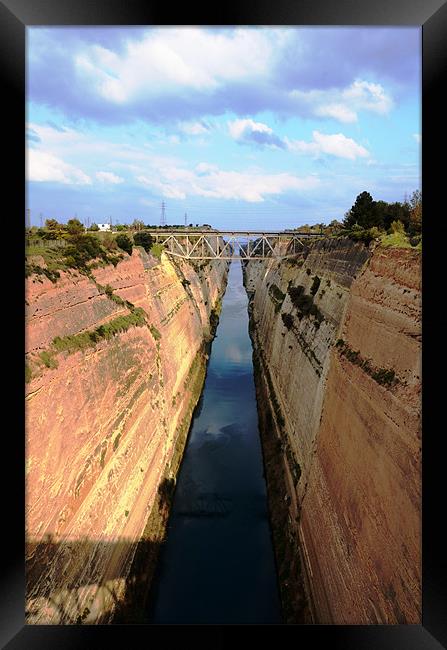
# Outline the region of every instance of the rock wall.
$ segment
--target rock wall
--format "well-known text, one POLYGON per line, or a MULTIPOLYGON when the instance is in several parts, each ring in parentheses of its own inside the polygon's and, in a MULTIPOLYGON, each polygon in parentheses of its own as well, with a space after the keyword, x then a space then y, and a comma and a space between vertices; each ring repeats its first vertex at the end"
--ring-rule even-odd
POLYGON ((227 264, 215 261, 203 268, 162 256, 161 261, 136 248, 117 265, 97 268, 88 275, 64 272, 55 284, 41 275, 28 277, 26 291, 26 359, 33 372, 26 386, 26 445, 27 623, 105 623, 132 607, 129 600, 139 582, 140 594, 147 591, 156 551, 162 540, 171 495, 193 411, 201 392, 206 362, 204 343, 212 337, 212 321, 226 285, 227 264), (53 340, 88 333, 121 317, 142 313, 145 320, 79 349, 54 352, 53 340))
POLYGON ((410 249, 365 248, 348 240, 328 240, 314 243, 296 262, 249 262, 245 269, 245 283, 249 296, 259 409, 270 501, 283 604, 288 622, 310 622, 344 624, 394 623, 421 623, 420 560, 420 306, 420 254, 410 249))

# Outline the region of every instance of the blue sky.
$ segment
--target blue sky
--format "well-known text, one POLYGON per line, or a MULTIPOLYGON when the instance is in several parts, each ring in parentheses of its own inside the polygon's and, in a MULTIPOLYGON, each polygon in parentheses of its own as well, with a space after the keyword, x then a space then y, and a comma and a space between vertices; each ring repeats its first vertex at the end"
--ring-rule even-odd
POLYGON ((27 199, 32 225, 50 217, 64 221, 76 215, 80 220, 129 222, 136 218, 158 225, 164 200, 168 223, 193 223, 205 223, 224 228, 249 227, 284 228, 342 219, 361 191, 369 191, 376 200, 399 201, 420 187, 421 114, 421 57, 420 28, 254 27, 218 28, 188 27, 81 27, 27 28, 27 199))

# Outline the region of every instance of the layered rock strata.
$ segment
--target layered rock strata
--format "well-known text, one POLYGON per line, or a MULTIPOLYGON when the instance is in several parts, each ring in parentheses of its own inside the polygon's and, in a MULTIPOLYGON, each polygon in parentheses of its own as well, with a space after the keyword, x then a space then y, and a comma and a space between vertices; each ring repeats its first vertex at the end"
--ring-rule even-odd
POLYGON ((250 299, 250 314, 260 421, 269 490, 269 500, 286 621, 347 624, 394 623, 421 623, 420 561, 420 497, 421 279, 420 254, 410 249, 368 248, 348 240, 327 240, 313 243, 295 262, 255 261, 246 264, 244 276, 250 299))
POLYGON ((199 397, 205 373, 206 357, 204 344, 210 339, 226 281, 227 267, 224 261, 203 265, 170 260, 164 253, 160 260, 136 248, 117 265, 97 268, 88 275, 64 271, 56 283, 35 274, 26 280, 26 356, 28 367, 26 390, 26 525, 27 623, 106 623, 129 611, 131 593, 147 591, 156 551, 162 541, 169 503, 193 411, 199 397))

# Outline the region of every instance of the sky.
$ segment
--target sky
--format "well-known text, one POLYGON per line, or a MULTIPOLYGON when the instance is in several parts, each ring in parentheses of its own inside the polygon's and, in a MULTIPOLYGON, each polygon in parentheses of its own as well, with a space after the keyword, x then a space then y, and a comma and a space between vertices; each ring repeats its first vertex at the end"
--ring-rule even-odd
POLYGON ((421 185, 421 29, 417 27, 112 27, 27 27, 26 138, 27 205, 34 226, 52 217, 64 222, 75 216, 85 223, 129 223, 138 218, 146 224, 160 224, 163 202, 167 224, 206 223, 218 228, 289 228, 341 219, 360 193, 368 190, 375 200, 402 201, 421 185))

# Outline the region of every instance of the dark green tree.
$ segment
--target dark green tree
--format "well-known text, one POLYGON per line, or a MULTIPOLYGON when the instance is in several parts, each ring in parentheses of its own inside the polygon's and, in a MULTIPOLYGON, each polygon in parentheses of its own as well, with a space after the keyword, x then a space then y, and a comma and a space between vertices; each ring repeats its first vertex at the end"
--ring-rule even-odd
POLYGON ((380 220, 380 216, 376 208, 376 204, 371 195, 365 191, 358 195, 354 204, 346 214, 342 225, 346 228, 351 228, 356 224, 363 228, 367 228, 378 225, 377 221, 380 220))
POLYGON ((149 252, 154 242, 152 237, 149 232, 141 231, 134 234, 134 241, 135 245, 140 246, 144 248, 146 252, 149 252))
POLYGON ((122 233, 116 236, 116 242, 119 248, 131 255, 133 245, 131 240, 128 235, 122 233))

